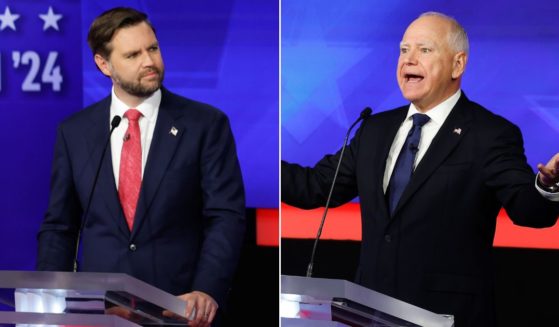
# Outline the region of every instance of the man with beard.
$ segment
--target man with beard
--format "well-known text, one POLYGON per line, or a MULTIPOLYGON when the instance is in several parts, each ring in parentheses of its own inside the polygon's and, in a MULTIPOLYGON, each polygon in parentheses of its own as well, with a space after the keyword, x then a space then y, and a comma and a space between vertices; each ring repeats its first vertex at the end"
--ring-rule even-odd
POLYGON ((244 209, 244 190, 233 137, 225 114, 211 106, 178 96, 163 88, 164 65, 155 31, 145 14, 130 8, 115 8, 102 14, 92 23, 88 35, 88 42, 99 70, 113 81, 112 95, 71 116, 59 126, 54 155, 49 206, 38 235, 39 244, 37 270, 70 271, 74 265, 80 233, 82 242, 80 271, 126 273, 187 300, 185 316, 189 317, 195 309, 193 325, 206 326, 213 322, 218 308, 225 300, 238 260, 245 228, 244 209), (121 123, 114 121, 116 116, 122 117, 121 123))

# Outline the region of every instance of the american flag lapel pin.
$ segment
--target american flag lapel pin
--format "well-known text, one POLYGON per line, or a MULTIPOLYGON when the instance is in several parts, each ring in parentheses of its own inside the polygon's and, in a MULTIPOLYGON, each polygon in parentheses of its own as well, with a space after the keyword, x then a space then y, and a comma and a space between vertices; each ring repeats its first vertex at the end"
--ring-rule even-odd
POLYGON ((456 128, 453 130, 453 134, 454 133, 458 135, 461 135, 462 130, 460 129, 462 128, 456 128))
POLYGON ((177 128, 173 126, 170 130, 169 133, 169 134, 173 134, 171 135, 176 136, 178 132, 178 129, 177 128))

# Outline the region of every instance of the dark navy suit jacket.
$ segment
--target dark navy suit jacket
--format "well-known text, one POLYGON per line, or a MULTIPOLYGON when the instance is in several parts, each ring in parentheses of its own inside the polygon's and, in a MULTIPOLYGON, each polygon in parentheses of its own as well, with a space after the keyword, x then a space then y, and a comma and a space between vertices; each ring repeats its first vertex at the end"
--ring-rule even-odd
MULTIPOLYGON (((175 295, 197 290, 208 293, 222 305, 231 283, 238 260, 245 229, 245 206, 244 189, 233 137, 226 115, 211 106, 180 97, 162 88, 162 98, 153 137, 144 173, 133 231, 128 230, 119 201, 112 166, 111 150, 107 149, 87 220, 82 236, 80 271, 105 272, 119 272, 131 275, 175 295), (170 132, 173 127, 179 132, 175 135, 170 132)), ((111 97, 107 98, 75 114, 59 126, 53 162, 50 199, 48 209, 38 235, 39 246, 37 270, 67 271, 72 269, 75 243, 82 213, 87 203, 103 148, 109 134, 109 112, 111 97)))
MULTIPOLYGON (((438 313, 455 315, 455 326, 465 327, 495 326, 492 246, 498 212, 503 205, 514 223, 525 226, 542 227, 555 225, 559 211, 559 203, 548 201, 535 188, 535 175, 526 162, 520 130, 516 126, 469 100, 463 94, 438 132, 416 169, 400 200, 394 215, 390 217, 383 186, 386 159, 395 136, 408 111, 407 106, 373 115, 364 121, 345 154, 332 200, 333 205, 341 205, 359 195, 362 220, 362 241, 359 267, 356 276, 357 283, 438 313)), ((339 157, 339 153, 320 160, 314 168, 308 168, 282 162, 282 201, 298 207, 312 208, 324 205, 339 157)))

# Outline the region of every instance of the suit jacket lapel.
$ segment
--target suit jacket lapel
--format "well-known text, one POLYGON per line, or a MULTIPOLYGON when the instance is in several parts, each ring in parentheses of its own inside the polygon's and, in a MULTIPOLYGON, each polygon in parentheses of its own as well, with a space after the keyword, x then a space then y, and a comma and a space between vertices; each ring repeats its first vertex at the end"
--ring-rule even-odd
POLYGON ((176 120, 182 115, 181 110, 175 110, 169 100, 169 93, 162 89, 162 101, 160 106, 155 129, 143 177, 141 190, 135 217, 131 238, 135 237, 156 194, 162 179, 174 155, 181 138, 185 131, 185 127, 176 120))
MULTIPOLYGON (((113 170, 111 148, 110 143, 106 150, 96 187, 93 197, 91 207, 98 206, 103 200, 117 227, 127 236, 130 234, 123 215, 117 192, 113 170)), ((100 102, 94 110, 94 114, 91 123, 91 127, 85 132, 86 143, 89 150, 91 160, 89 160, 91 175, 93 179, 102 155, 102 151, 109 136, 110 128, 110 97, 108 97, 100 102)))
POLYGON ((401 207, 405 205, 406 203, 425 181, 444 161, 451 152, 459 143, 470 128, 471 118, 467 108, 469 101, 463 93, 461 97, 446 120, 443 124, 433 140, 426 153, 418 165, 396 208, 394 214, 396 216, 401 207), (455 132, 456 129, 460 129, 459 133, 455 132))

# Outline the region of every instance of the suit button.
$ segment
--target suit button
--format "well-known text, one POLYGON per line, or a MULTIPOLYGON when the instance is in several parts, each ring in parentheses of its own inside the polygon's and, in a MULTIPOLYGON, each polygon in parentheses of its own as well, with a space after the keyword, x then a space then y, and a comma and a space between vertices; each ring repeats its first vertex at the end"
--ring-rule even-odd
POLYGON ((391 235, 387 234, 384 236, 385 241, 389 243, 392 241, 391 235))
POLYGON ((135 244, 131 244, 130 243, 129 248, 131 251, 136 251, 136 247, 137 248, 135 244))

